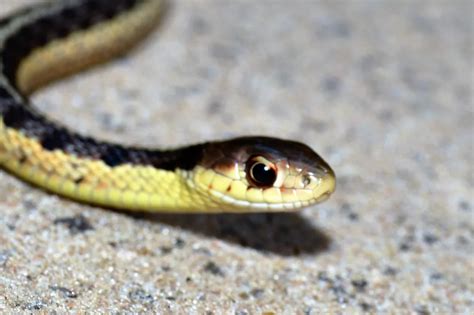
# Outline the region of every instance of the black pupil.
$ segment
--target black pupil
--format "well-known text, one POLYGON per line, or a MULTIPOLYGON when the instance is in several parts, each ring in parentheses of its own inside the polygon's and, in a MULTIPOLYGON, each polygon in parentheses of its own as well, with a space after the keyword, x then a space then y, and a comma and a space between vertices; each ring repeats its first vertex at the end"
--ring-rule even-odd
POLYGON ((257 163, 252 166, 251 171, 251 175, 254 180, 257 184, 268 186, 272 185, 275 182, 276 178, 276 174, 275 170, 270 167, 269 167, 262 163, 257 163))

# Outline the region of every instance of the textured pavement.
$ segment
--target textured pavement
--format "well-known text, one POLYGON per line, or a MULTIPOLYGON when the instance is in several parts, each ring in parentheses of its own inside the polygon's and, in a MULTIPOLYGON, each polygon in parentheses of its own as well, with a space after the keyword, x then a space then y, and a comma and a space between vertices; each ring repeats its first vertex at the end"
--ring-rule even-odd
MULTIPOLYGON (((160 28, 146 42, 126 57, 56 84, 34 96, 34 103, 50 116, 85 134, 132 145, 167 146, 247 134, 266 134, 303 141, 313 147, 332 165, 338 177, 337 191, 327 202, 293 214, 223 215, 134 215, 79 204, 43 192, 0 170, 0 313, 69 311, 190 313, 199 314, 318 314, 325 313, 470 314, 474 313, 473 41, 473 1, 321 1, 239 0, 173 1, 160 28)), ((0 0, 0 15, 32 1, 0 0)))

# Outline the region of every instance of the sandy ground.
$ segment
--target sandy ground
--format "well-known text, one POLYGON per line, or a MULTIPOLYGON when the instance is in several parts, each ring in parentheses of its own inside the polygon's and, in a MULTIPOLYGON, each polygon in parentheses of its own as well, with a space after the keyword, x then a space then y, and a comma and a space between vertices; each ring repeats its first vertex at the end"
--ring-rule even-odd
MULTIPOLYGON (((199 314, 302 314, 343 313, 470 314, 474 313, 473 86, 473 1, 261 1, 241 0, 173 1, 160 28, 132 54, 114 62, 59 83, 37 94, 33 100, 43 112, 84 133, 123 143, 152 146, 186 144, 203 140, 249 134, 274 135, 306 142, 328 160, 338 175, 338 189, 329 201, 294 214, 222 215, 133 215, 82 205, 48 194, 0 170, 0 313, 69 311, 190 313, 199 314)), ((1 15, 33 1, 1 0, 1 15)))

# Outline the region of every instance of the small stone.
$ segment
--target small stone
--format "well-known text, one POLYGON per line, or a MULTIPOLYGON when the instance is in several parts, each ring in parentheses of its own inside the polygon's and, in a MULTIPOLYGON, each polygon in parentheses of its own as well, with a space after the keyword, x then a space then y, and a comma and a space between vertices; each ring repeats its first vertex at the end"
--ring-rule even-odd
POLYGON ((44 302, 40 301, 36 301, 36 302, 29 303, 26 305, 26 309, 31 310, 29 311, 39 310, 47 306, 44 302))
POLYGON ((355 212, 353 211, 352 207, 349 203, 345 203, 341 205, 341 210, 349 219, 349 220, 353 221, 357 221, 359 217, 359 215, 355 212))
POLYGON ((327 273, 323 271, 318 273, 318 279, 323 282, 332 283, 333 281, 327 274, 327 273))
POLYGON ((338 284, 331 287, 330 289, 334 294, 338 303, 342 304, 346 304, 348 300, 347 299, 347 293, 343 285, 342 284, 338 284))
POLYGON ((390 266, 386 267, 382 274, 388 275, 386 276, 395 276, 398 272, 398 270, 396 268, 390 266))
POLYGON ((430 275, 430 280, 435 281, 443 279, 443 274, 438 272, 435 272, 430 275))
POLYGON ((78 297, 77 293, 76 293, 72 290, 64 287, 58 286, 50 286, 50 289, 56 291, 60 292, 63 296, 63 297, 68 298, 76 298, 78 297))
POLYGON ((366 288, 368 284, 368 283, 365 279, 361 278, 359 279, 355 279, 351 281, 351 284, 359 291, 364 291, 366 288))
POLYGON ((262 297, 264 292, 264 290, 259 288, 255 288, 253 289, 252 289, 250 293, 253 297, 258 298, 262 297))
POLYGON ((399 249, 402 251, 409 251, 411 249, 411 245, 406 242, 404 242, 399 245, 399 249))
POLYGON ((361 302, 359 305, 364 312, 367 312, 372 310, 373 308, 373 306, 365 302, 361 302))
POLYGON ((424 305, 416 305, 414 309, 417 314, 422 315, 430 315, 430 313, 426 306, 424 305))
POLYGON ((73 234, 83 233, 83 232, 94 229, 87 218, 82 215, 76 215, 78 216, 71 217, 67 217, 59 218, 54 220, 54 224, 61 224, 66 226, 70 231, 73 234))
POLYGON ((36 206, 35 202, 31 200, 24 200, 23 203, 24 208, 25 208, 29 211, 35 210, 36 206))
POLYGON ((130 291, 128 294, 129 299, 134 302, 148 303, 152 303, 154 300, 153 296, 141 288, 130 291))
POLYGON ((239 295, 240 298, 246 300, 249 298, 249 294, 246 292, 240 292, 239 295))
POLYGON ((471 211, 472 209, 471 205, 470 204, 467 200, 461 200, 458 205, 460 210, 465 211, 471 211))
POLYGON ((215 263, 211 261, 210 261, 204 266, 203 270, 212 274, 224 277, 225 275, 221 268, 215 263))
POLYGON ((9 261, 7 260, 11 257, 12 253, 10 250, 2 250, 4 251, 0 251, 0 266, 4 266, 9 261))
POLYGON ((186 244, 186 243, 183 239, 179 238, 176 238, 175 242, 175 246, 178 248, 183 248, 186 244))
POLYGON ((339 78, 337 77, 331 76, 323 79, 323 80, 321 83, 321 87, 325 90, 332 93, 338 93, 341 87, 341 82, 339 78))
POLYGON ((172 247, 166 246, 162 246, 160 249, 162 254, 165 255, 170 253, 173 249, 172 247))
POLYGON ((426 244, 431 245, 437 242, 438 241, 438 237, 436 235, 429 233, 423 235, 423 239, 426 244))

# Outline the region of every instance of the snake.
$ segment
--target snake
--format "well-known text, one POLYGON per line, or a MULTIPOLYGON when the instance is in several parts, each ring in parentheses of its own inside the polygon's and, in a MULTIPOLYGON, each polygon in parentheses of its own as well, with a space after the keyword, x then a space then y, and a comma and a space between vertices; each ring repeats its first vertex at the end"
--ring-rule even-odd
POLYGON ((245 136, 166 148, 151 148, 136 146, 128 146, 102 140, 76 132, 39 111, 30 100, 30 96, 39 89, 57 80, 123 55, 149 35, 159 22, 168 3, 160 0, 64 0, 34 3, 0 19, 0 167, 3 171, 45 191, 82 203, 102 207, 129 211, 183 213, 208 213, 291 212, 325 200, 334 192, 336 184, 335 173, 319 154, 301 142, 266 136, 245 136))

